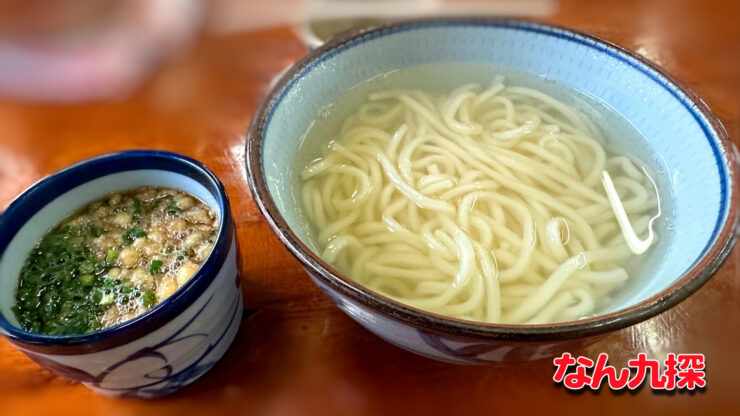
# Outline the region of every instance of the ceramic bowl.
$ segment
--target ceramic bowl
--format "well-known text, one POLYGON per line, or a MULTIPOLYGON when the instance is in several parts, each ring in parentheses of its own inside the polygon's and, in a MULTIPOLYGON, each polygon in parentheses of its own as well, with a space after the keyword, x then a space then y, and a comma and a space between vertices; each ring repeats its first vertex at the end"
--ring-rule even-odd
MULTIPOLYGON (((247 139, 247 167, 252 194, 275 233, 302 265, 314 281, 352 318, 384 339, 407 350, 436 359, 459 363, 514 362, 548 357, 591 343, 606 333, 643 321, 676 305, 705 283, 727 256, 733 244, 738 223, 738 158, 724 128, 704 103, 654 65, 634 53, 594 37, 563 28, 520 21, 481 19, 440 19, 397 23, 341 36, 307 55, 277 82, 254 117, 247 139), (530 74, 551 84, 563 85, 608 107, 643 138, 626 144, 635 155, 654 154, 661 159, 662 196, 670 206, 671 236, 662 240, 663 252, 651 273, 640 277, 639 283, 622 290, 609 309, 597 316, 572 322, 526 326, 477 323, 445 317, 399 304, 354 282, 333 268, 312 251, 293 198, 294 156, 309 126, 325 107, 353 86, 376 76, 407 67, 450 62, 491 64, 510 72, 530 74)), ((441 74, 438 80, 442 85, 457 74, 441 74)), ((619 120, 603 119, 608 124, 619 120)))
POLYGON ((129 151, 99 157, 81 162, 43 179, 14 200, 0 218, 0 330, 13 345, 43 367, 60 376, 79 382, 107 395, 134 397, 153 397, 170 393, 202 376, 223 356, 236 335, 242 316, 242 295, 237 274, 237 248, 229 201, 221 183, 206 167, 194 160, 176 154, 154 151, 129 151), (177 188, 194 195, 212 207, 220 217, 220 228, 213 251, 190 281, 171 296, 146 313, 116 326, 83 335, 53 336, 25 331, 19 327, 11 309, 15 300, 15 289, 21 266, 32 248, 47 231, 81 207, 111 192, 126 190, 144 185, 177 188))

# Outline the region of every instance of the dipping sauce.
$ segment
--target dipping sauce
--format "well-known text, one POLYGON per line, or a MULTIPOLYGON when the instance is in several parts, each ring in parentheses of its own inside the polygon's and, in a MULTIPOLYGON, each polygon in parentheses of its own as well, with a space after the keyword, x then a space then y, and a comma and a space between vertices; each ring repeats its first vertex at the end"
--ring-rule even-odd
POLYGON ((172 295, 193 276, 212 251, 219 229, 219 217, 209 205, 180 190, 146 186, 123 192, 114 193, 89 204, 51 230, 34 248, 21 269, 16 292, 15 315, 24 330, 55 335, 82 334, 113 326, 141 315, 172 295))

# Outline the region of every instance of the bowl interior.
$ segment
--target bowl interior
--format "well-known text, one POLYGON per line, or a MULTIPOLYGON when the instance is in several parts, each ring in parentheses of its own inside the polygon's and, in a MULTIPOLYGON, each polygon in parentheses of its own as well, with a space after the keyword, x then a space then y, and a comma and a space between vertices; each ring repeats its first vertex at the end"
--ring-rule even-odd
MULTIPOLYGON (((199 182, 183 174, 164 170, 145 169, 147 170, 133 170, 114 173, 99 177, 72 188, 51 200, 30 217, 12 238, 0 259, 0 314, 11 324, 17 327, 18 323, 11 309, 15 302, 15 292, 17 280, 24 262, 34 245, 55 225, 85 205, 112 192, 122 191, 146 185, 175 188, 185 191, 200 199, 218 212, 220 207, 212 192, 199 182)), ((218 213, 222 217, 223 213, 218 213)))
POLYGON ((274 101, 269 105, 263 130, 262 167, 267 189, 280 214, 298 239, 312 248, 294 193, 296 151, 301 147, 304 134, 324 109, 351 88, 376 76, 405 68, 434 64, 443 69, 425 75, 435 79, 440 88, 471 82, 460 63, 493 65, 510 78, 539 79, 537 87, 582 108, 561 87, 578 92, 588 102, 610 110, 597 120, 611 136, 622 131, 636 131, 638 135, 624 135, 619 146, 640 157, 656 159, 658 185, 668 220, 660 243, 662 252, 648 274, 621 290, 606 312, 619 310, 644 300, 669 287, 697 262, 713 244, 728 215, 729 177, 726 160, 710 122, 688 97, 670 81, 640 61, 598 41, 563 30, 518 22, 433 21, 403 24, 372 32, 342 44, 325 46, 310 60, 278 85, 274 101), (458 70, 444 70, 444 65, 458 70))

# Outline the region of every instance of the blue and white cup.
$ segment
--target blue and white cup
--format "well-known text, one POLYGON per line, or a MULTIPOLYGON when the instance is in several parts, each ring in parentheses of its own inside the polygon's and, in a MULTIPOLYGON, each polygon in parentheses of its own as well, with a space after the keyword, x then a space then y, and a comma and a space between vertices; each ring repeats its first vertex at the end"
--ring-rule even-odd
POLYGON ((157 151, 128 151, 89 159, 65 169, 40 181, 14 200, 0 218, 0 331, 17 348, 43 367, 58 375, 84 384, 106 395, 147 398, 168 394, 198 379, 217 363, 233 341, 240 326, 243 308, 237 263, 238 252, 229 201, 223 186, 216 176, 201 163, 181 155, 157 151), (28 332, 20 328, 12 310, 18 277, 22 266, 32 248, 50 229, 84 205, 112 192, 121 191, 145 185, 177 188, 197 197, 213 208, 219 217, 219 231, 213 251, 193 277, 175 293, 146 313, 124 323, 88 334, 57 336, 28 332))

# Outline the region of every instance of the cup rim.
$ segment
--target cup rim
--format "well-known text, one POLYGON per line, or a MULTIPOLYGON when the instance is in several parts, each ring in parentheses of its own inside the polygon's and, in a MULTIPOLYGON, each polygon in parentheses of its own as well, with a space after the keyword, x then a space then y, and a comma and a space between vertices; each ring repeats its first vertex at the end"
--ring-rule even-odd
POLYGON ((313 275, 332 290, 395 321, 411 325, 424 332, 459 338, 474 338, 491 340, 537 341, 570 339, 599 334, 623 328, 643 321, 673 307, 706 283, 732 250, 738 231, 738 208, 740 185, 736 179, 738 175, 738 154, 723 125, 704 102, 689 89, 655 64, 635 53, 603 39, 570 28, 518 19, 453 17, 406 20, 341 34, 308 54, 291 67, 272 87, 261 103, 253 118, 247 134, 245 160, 249 186, 256 203, 272 229, 294 257, 313 275), (720 166, 726 170, 727 182, 724 195, 727 213, 704 252, 688 270, 670 286, 645 300, 616 311, 576 321, 534 325, 519 325, 475 322, 441 315, 402 304, 357 283, 325 262, 302 242, 290 228, 275 205, 267 187, 262 165, 262 146, 264 129, 269 121, 273 109, 299 76, 321 60, 366 41, 389 34, 420 28, 442 26, 469 26, 506 28, 536 32, 589 46, 619 59, 647 75, 668 90, 688 109, 710 138, 717 136, 715 157, 722 160, 720 166))
POLYGON ((111 327, 85 334, 51 335, 27 331, 12 324, 0 313, 0 331, 13 342, 31 351, 73 354, 105 350, 130 342, 165 325, 181 313, 207 289, 226 260, 234 234, 229 200, 223 185, 213 172, 197 160, 175 153, 153 150, 132 150, 106 154, 81 161, 45 177, 28 188, 14 199, 0 218, 0 260, 5 253, 6 248, 20 230, 37 212, 63 194, 98 178, 112 174, 138 170, 158 170, 172 172, 192 178, 205 187, 215 197, 219 213, 219 232, 212 251, 193 277, 173 294, 150 310, 132 319, 111 327))

